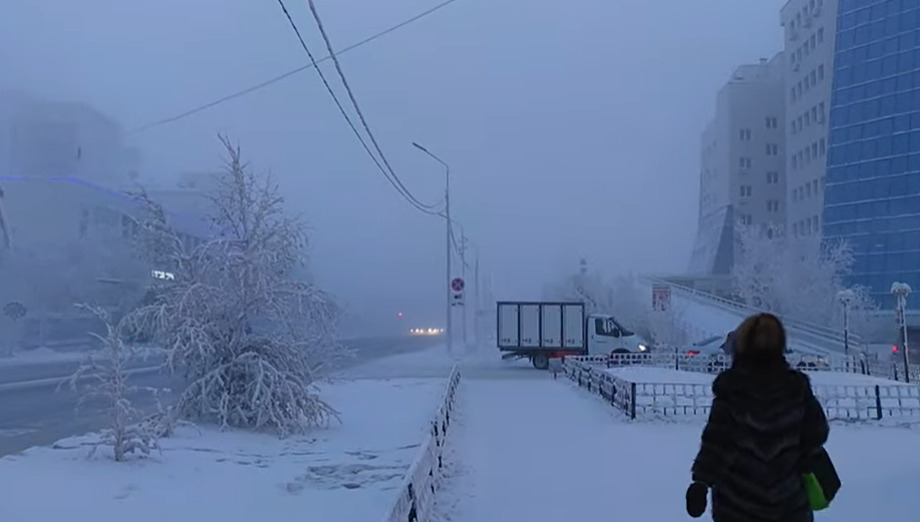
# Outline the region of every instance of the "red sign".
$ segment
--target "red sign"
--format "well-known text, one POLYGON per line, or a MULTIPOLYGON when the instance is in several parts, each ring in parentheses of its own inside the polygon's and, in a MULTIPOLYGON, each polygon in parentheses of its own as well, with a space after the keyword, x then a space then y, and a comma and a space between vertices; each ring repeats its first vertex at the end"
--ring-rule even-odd
POLYGON ((667 285, 652 285, 652 304, 653 310, 660 311, 665 311, 669 308, 671 293, 671 288, 667 285))
POLYGON ((458 277, 453 279, 450 284, 451 288, 454 292, 461 292, 464 288, 464 280, 458 277))

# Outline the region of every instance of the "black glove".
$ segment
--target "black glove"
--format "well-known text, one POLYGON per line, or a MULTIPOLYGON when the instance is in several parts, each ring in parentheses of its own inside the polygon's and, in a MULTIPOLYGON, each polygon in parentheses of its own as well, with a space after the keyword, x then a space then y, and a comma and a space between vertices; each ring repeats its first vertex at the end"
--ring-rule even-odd
POLYGON ((705 513, 707 505, 707 496, 708 488, 705 483, 697 482, 693 482, 688 488, 686 494, 686 510, 689 515, 694 518, 699 518, 705 513))

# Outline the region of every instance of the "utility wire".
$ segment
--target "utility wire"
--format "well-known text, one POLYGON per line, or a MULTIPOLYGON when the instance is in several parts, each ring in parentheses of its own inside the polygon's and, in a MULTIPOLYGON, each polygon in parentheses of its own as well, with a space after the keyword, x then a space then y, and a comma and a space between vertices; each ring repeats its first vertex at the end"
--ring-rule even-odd
POLYGON ((417 200, 403 184, 387 159, 367 121, 341 66, 340 62, 333 49, 332 44, 316 8, 314 0, 308 0, 308 5, 313 17, 320 32, 330 57, 359 119, 373 146, 390 175, 413 204, 428 211, 435 209, 437 205, 427 205, 417 200))
MULTIPOLYGON (((178 121, 221 104, 249 94, 279 82, 306 70, 313 68, 318 64, 331 59, 331 54, 318 59, 313 63, 299 67, 254 85, 175 115, 148 123, 129 131, 129 133, 136 133, 178 121)), ((445 0, 445 1, 408 19, 346 47, 335 53, 340 55, 362 46, 400 29, 433 13, 457 1, 458 0, 445 0)))
POLYGON ((320 77, 326 89, 333 99, 339 111, 365 150, 377 167, 396 190, 402 196, 416 208, 425 213, 438 215, 439 211, 432 210, 438 205, 426 205, 417 200, 399 180, 393 178, 376 157, 346 111, 322 70, 318 65, 316 58, 310 50, 302 36, 299 29, 290 14, 283 0, 277 0, 303 49, 309 57, 314 68, 320 77))

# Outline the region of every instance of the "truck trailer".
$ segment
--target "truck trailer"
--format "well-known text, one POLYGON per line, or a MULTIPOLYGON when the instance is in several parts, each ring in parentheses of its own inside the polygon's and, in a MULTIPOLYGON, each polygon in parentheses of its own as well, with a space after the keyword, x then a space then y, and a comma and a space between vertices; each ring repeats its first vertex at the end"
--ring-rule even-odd
POLYGON ((584 302, 501 301, 497 303, 497 343, 503 359, 528 358, 536 369, 548 369, 550 359, 573 355, 636 353, 646 353, 649 349, 649 343, 626 328, 611 315, 601 314, 586 315, 584 302))

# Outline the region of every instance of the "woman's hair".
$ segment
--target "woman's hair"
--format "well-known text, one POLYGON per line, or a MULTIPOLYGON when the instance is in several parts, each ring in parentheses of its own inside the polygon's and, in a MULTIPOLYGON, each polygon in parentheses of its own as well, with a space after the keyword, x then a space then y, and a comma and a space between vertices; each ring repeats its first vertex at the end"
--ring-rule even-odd
POLYGON ((745 319, 736 330, 735 341, 735 356, 748 359, 767 360, 784 360, 784 354, 786 346, 786 332, 780 320, 775 315, 768 313, 758 313, 745 319))

